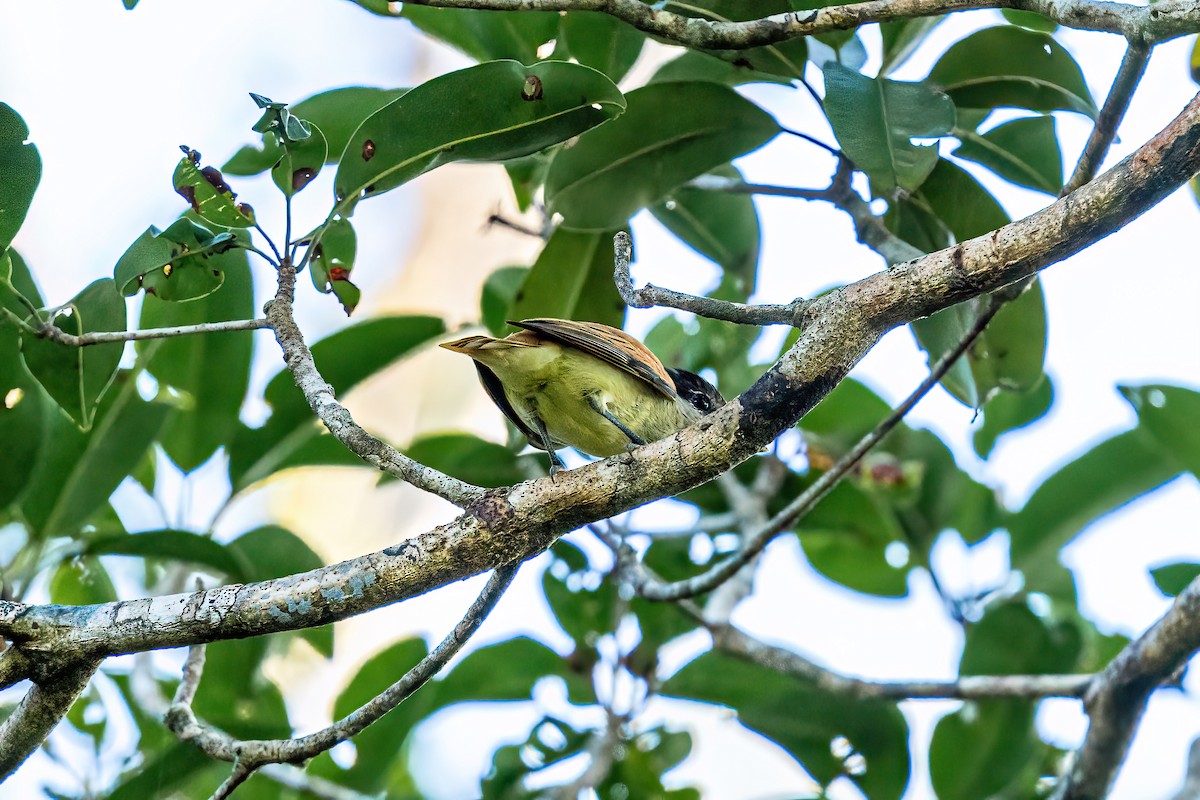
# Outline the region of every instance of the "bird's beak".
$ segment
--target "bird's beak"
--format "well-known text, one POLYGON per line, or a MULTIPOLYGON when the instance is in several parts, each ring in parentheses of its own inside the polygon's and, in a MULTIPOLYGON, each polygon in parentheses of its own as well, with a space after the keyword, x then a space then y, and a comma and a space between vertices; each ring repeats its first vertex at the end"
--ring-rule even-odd
POLYGON ((449 342, 442 343, 438 346, 452 351, 469 355, 478 350, 486 342, 491 340, 490 337, 476 335, 467 337, 449 342))

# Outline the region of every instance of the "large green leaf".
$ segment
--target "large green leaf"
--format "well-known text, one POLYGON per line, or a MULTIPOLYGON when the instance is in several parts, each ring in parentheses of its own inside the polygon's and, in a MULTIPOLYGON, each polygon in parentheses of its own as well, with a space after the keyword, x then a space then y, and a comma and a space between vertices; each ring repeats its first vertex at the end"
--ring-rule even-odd
POLYGON ((712 652, 697 658, 664 683, 661 694, 723 705, 735 709, 739 723, 775 742, 798 761, 820 784, 827 784, 845 773, 843 761, 831 751, 831 741, 842 736, 865 761, 865 772, 846 776, 871 800, 898 800, 904 793, 909 777, 908 729, 903 716, 895 704, 858 701, 823 690, 808 681, 712 652))
POLYGON ((988 109, 998 107, 1014 107, 1045 112, 1060 110, 1076 111, 1094 117, 1098 112, 1080 68, 1067 50, 1048 34, 1006 25, 983 29, 968 36, 951 46, 932 68, 927 80, 941 86, 960 108, 988 109))
POLYGON ((1060 595, 1070 592, 1071 587, 1063 585, 1064 575, 1058 560, 1058 552, 1096 519, 1163 485, 1180 473, 1182 466, 1164 453, 1160 446, 1146 430, 1136 428, 1103 441, 1054 473, 1036 489, 1023 508, 1012 517, 1009 524, 1012 568, 1024 572, 1026 589, 1060 595))
POLYGON ((169 410, 166 404, 144 401, 139 397, 132 375, 122 372, 102 401, 90 433, 80 432, 60 413, 46 413, 42 455, 30 479, 29 487, 19 501, 24 516, 38 536, 73 536, 104 503, 121 482, 138 464, 160 430, 169 410))
POLYGON ((213 642, 207 645, 205 669, 198 688, 193 706, 198 717, 232 735, 243 739, 286 738, 292 734, 280 689, 262 673, 262 664, 268 653, 269 640, 264 637, 213 642))
MULTIPOLYGON (((232 561, 242 566, 244 578, 247 582, 267 581, 320 568, 323 564, 321 558, 301 539, 289 530, 278 526, 268 525, 246 532, 225 546, 232 561)), ((333 646, 333 629, 331 624, 319 627, 300 629, 297 634, 307 641, 320 653, 328 658, 332 656, 333 646)), ((277 607, 276 613, 285 614, 289 612, 277 607)))
MULTIPOLYGON (((426 316, 398 316, 372 319, 346 328, 312 345, 312 353, 323 376, 338 395, 342 395, 354 386, 410 352, 444 333, 446 328, 440 319, 426 316)), ((230 475, 236 491, 267 477, 280 468, 291 454, 318 437, 318 428, 314 416, 288 371, 276 373, 268 385, 263 396, 272 409, 272 415, 265 425, 256 429, 240 429, 230 449, 230 475)))
POLYGON ((834 133, 847 156, 870 177, 873 191, 882 194, 898 186, 910 192, 920 187, 938 162, 937 145, 915 145, 911 140, 915 137, 943 136, 951 131, 955 120, 954 105, 947 96, 935 88, 922 83, 904 83, 882 78, 870 78, 838 64, 828 64, 824 69, 826 91, 825 108, 834 133))
MULTIPOLYGON (((342 155, 351 136, 363 120, 405 93, 406 89, 386 89, 363 87, 344 87, 320 93, 293 105, 290 110, 292 114, 318 127, 323 133, 327 141, 326 163, 336 163, 342 155)), ((244 146, 222 167, 226 173, 236 175, 253 175, 269 169, 282 157, 282 151, 273 136, 264 136, 262 147, 244 146)))
POLYGON ((49 589, 50 603, 62 605, 91 605, 112 602, 117 600, 116 590, 106 570, 97 558, 72 558, 61 563, 50 578, 49 589))
POLYGON ((334 181, 340 212, 348 212, 361 197, 378 195, 442 164, 462 160, 498 161, 527 155, 577 135, 621 113, 626 104, 620 92, 606 76, 590 68, 563 62, 545 62, 526 67, 515 61, 494 61, 444 75, 418 86, 365 120, 350 140, 334 181))
POLYGON ((531 268, 521 266, 501 267, 489 275, 482 287, 480 305, 481 321, 491 334, 498 337, 504 336, 509 329, 505 321, 514 318, 510 310, 517 295, 526 281, 531 268))
POLYGON ((562 656, 542 643, 524 636, 518 636, 508 640, 474 650, 464 658, 443 678, 430 687, 433 703, 438 709, 460 702, 531 700, 534 685, 545 676, 563 676, 569 673, 569 668, 562 656))
MULTIPOLYGON (((1000 390, 1027 391, 1037 386, 1044 377, 1043 366, 1046 344, 1046 320, 1045 301, 1040 283, 1035 282, 1029 289, 1002 309, 975 343, 943 379, 942 384, 952 395, 968 406, 978 408, 1000 390)), ((964 170, 943 159, 939 161, 913 202, 932 214, 960 241, 985 234, 1008 223, 1008 215, 984 188, 964 170)), ((957 344, 974 324, 984 303, 994 302, 990 297, 959 304, 912 324, 915 336, 932 363, 957 344)))
POLYGON ((858 592, 889 597, 901 597, 907 595, 907 575, 910 564, 893 564, 888 560, 887 548, 891 543, 904 541, 904 532, 886 500, 886 495, 881 496, 844 481, 832 491, 807 515, 797 524, 797 531, 807 559, 816 570, 832 580, 858 592))
POLYGON ((41 160, 36 146, 28 141, 29 129, 19 114, 7 104, 0 102, 0 177, 0 236, 0 255, 8 248, 24 220, 41 177, 41 160))
POLYGON ((786 77, 752 69, 745 64, 732 62, 707 53, 689 49, 677 57, 664 63, 651 77, 647 83, 706 81, 732 86, 748 83, 764 82, 768 83, 789 84, 790 80, 786 77))
POLYGON ((1134 387, 1130 386, 1120 387, 1120 391, 1137 412, 1142 429, 1146 431, 1172 459, 1200 478, 1200 392, 1180 387, 1165 385, 1145 385, 1134 387))
POLYGON ((536 456, 519 456, 508 448, 468 434, 443 434, 423 437, 415 441, 403 452, 420 463, 473 484, 488 487, 508 486, 541 474, 536 456))
MULTIPOLYGON (((992 796, 1027 780, 1027 767, 1042 747, 1033 724, 1033 702, 1026 700, 977 702, 938 721, 929 752, 931 776, 939 800, 962 800, 992 796)), ((1079 631, 1070 621, 1050 622, 1033 614, 1024 603, 1010 602, 991 607, 981 621, 969 628, 960 666, 960 675, 1062 674, 1076 669, 1083 645, 1079 631)), ((1029 797, 1032 786, 1022 785, 1014 796, 1029 797)))
POLYGON ((563 215, 566 227, 588 230, 609 230, 623 226, 636 211, 654 204, 685 182, 763 145, 780 130, 771 116, 730 89, 712 82, 653 83, 627 94, 628 108, 619 119, 581 136, 574 146, 557 152, 546 179, 545 192, 549 210, 563 215))
POLYGON ((1053 402, 1054 393, 1052 381, 1048 375, 1033 389, 1023 392, 999 392, 982 407, 983 423, 974 431, 972 439, 976 454, 981 458, 987 459, 1001 435, 1010 431, 1021 428, 1034 422, 1046 414, 1053 402))
MULTIPOLYGON (((660 202, 651 207, 650 211, 661 224, 693 248, 722 267, 728 275, 736 276, 741 284, 739 289, 748 295, 754 292, 761 233, 757 212, 752 196, 748 194, 704 190, 689 186, 683 186, 671 192, 660 202)), ((721 177, 741 180, 741 175, 732 165, 713 171, 721 177)))
MULTIPOLYGON (((345 770, 338 767, 326 755, 314 760, 311 771, 363 792, 378 793, 388 787, 389 773, 403 768, 406 739, 416 724, 430 714, 433 695, 432 687, 428 684, 354 738, 355 756, 353 766, 345 770)), ((366 661, 336 699, 333 711, 333 718, 341 719, 372 699, 400 678, 426 655, 427 647, 422 640, 413 638, 400 641, 379 652, 366 661)))
POLYGON ((1054 118, 1050 116, 1037 116, 1018 119, 998 125, 982 134, 968 130, 956 131, 963 144, 953 151, 953 155, 980 163, 1012 183, 1056 196, 1063 188, 1063 172, 1062 155, 1056 134, 1054 118))
POLYGON ((82 551, 84 555, 120 555, 188 562, 213 568, 223 573, 232 580, 242 582, 249 580, 249 566, 240 559, 238 553, 206 536, 183 530, 164 529, 133 534, 109 534, 88 539, 82 551))
POLYGON ((613 231, 595 232, 582 232, 559 228, 552 235, 514 297, 509 311, 512 319, 519 320, 538 317, 549 317, 595 321, 621 328, 625 308, 612 280, 613 266, 613 231))
POLYGON ((216 291, 225 278, 216 257, 240 245, 238 236, 245 237, 245 233, 236 234, 226 231, 215 234, 185 215, 162 232, 152 225, 131 245, 118 261, 114 269, 117 289, 126 296, 134 295, 140 289, 163 300, 176 302, 196 299, 216 291))
MULTIPOLYGON (((119 342, 80 347, 67 345, 23 332, 21 346, 26 366, 60 408, 83 430, 90 429, 97 404, 115 375, 122 355, 123 343, 119 342)), ((112 279, 102 279, 92 283, 59 310, 50 321, 68 334, 78 335, 94 332, 124 331, 126 326, 124 301, 116 291, 112 279)))
POLYGON ((572 58, 607 75, 614 82, 620 81, 637 60, 647 36, 642 32, 608 14, 588 12, 569 12, 562 18, 559 28, 559 45, 564 47, 572 58))
MULTIPOLYGON (((0 314, 0 442, 4 443, 5 458, 9 464, 25 466, 21 469, 0 469, 0 512, 16 498, 28 481, 42 445, 43 414, 57 412, 34 377, 28 372, 20 352, 20 331, 16 325, 0 314)), ((18 299, 14 285, 27 287, 23 292, 35 306, 43 304, 26 265, 16 252, 11 249, 0 254, 0 306, 21 318, 28 314, 28 310, 18 299)))
POLYGON ((539 48, 554 38, 559 25, 559 15, 552 12, 495 13, 487 10, 434 8, 406 3, 402 9, 402 16, 427 35, 443 42, 480 62, 511 58, 527 65, 539 60, 539 48))
POLYGON ((1187 562, 1157 566, 1149 571, 1157 587, 1163 594, 1173 597, 1178 595, 1200 575, 1200 564, 1187 562))
MULTIPOLYGON (((231 439, 247 389, 253 343, 253 332, 240 331, 167 338, 148 345, 154 351, 145 368, 161 383, 171 387, 182 396, 182 402, 171 413, 160 441, 169 458, 186 473, 196 469, 231 439)), ((169 303, 149 295, 143 299, 140 327, 144 329, 250 318, 255 313, 250 269, 245 251, 235 250, 212 258, 213 265, 224 273, 225 281, 218 290, 202 298, 185 303, 169 303)))

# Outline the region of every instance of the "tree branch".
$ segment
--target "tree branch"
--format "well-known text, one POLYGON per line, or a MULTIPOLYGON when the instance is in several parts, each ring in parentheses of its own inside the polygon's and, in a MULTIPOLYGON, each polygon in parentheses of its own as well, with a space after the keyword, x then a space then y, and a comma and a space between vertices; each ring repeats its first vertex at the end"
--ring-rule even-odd
POLYGON ((614 235, 614 282, 623 301, 630 307, 643 308, 662 306, 687 311, 707 318, 758 326, 777 324, 798 325, 807 301, 799 299, 787 304, 752 305, 686 294, 648 284, 640 289, 634 289, 630 272, 631 240, 628 233, 621 231, 614 235))
POLYGON ((1152 46, 1142 40, 1130 41, 1116 77, 1074 171, 1060 194, 1066 195, 1077 189, 1092 179, 1116 137, 1118 127, 1126 112, 1133 94, 1145 71, 1152 46))
POLYGON ((47 323, 36 329, 36 336, 69 346, 80 347, 107 343, 148 340, 217 332, 249 331, 270 327, 269 321, 265 319, 253 319, 203 323, 191 325, 128 331, 100 332, 91 332, 79 335, 70 334, 51 324, 47 323))
MULTIPOLYGON (((201 592, 81 607, 0 602, 0 632, 40 670, 49 669, 70 653, 89 658, 263 634, 324 624, 388 604, 540 553, 564 533, 661 497, 679 494, 751 458, 826 396, 888 329, 1014 283, 1098 241, 1148 209, 1200 171, 1200 97, 1154 138, 1086 186, 1028 217, 981 236, 875 274, 812 300, 796 344, 745 393, 673 436, 557 475, 486 492, 454 520, 389 548, 342 563, 272 581, 217 588, 201 592)), ((318 408, 333 396, 322 383, 316 390, 318 408)), ((290 320, 290 313, 271 321, 285 339, 290 333, 275 320, 290 320)))
POLYGON ((878 0, 825 7, 817 10, 778 14, 743 22, 712 21, 671 12, 637 0, 408 0, 417 6, 504 11, 592 11, 606 13, 644 32, 692 48, 721 50, 757 47, 815 34, 857 28, 865 24, 932 16, 973 9, 1009 8, 1039 13, 1066 27, 1119 34, 1129 39, 1160 42, 1200 30, 1200 4, 1195 0, 1164 0, 1149 7, 1098 0, 878 0))
POLYGON ((1075 753, 1070 767, 1061 779, 1054 795, 1055 800, 1100 800, 1108 795, 1109 788, 1128 751, 1129 745, 1151 693, 1162 683, 1185 666, 1190 657, 1200 648, 1200 579, 1194 581, 1181 593, 1163 617, 1117 655, 1097 677, 1084 696, 1084 706, 1089 718, 1089 728, 1083 743, 1075 753))
POLYGON ((10 776, 46 738, 70 708, 72 704, 87 685, 100 662, 96 660, 73 666, 50 679, 34 684, 11 715, 0 725, 0 782, 10 776))
POLYGON ((633 575, 637 592, 648 600, 669 601, 692 597, 713 590, 734 575, 760 553, 773 538, 791 527, 811 511, 862 459, 871 449, 900 423, 906 415, 943 377, 989 323, 1002 306, 1001 302, 995 301, 988 304, 972 326, 953 348, 942 356, 919 386, 901 403, 802 493, 774 517, 745 537, 739 550, 728 558, 700 575, 672 583, 661 583, 643 571, 633 575))
POLYGON ((322 730, 302 737, 282 740, 236 740, 228 734, 198 720, 191 707, 204 665, 204 647, 198 644, 190 649, 180 686, 165 719, 167 727, 182 740, 193 743, 212 758, 235 763, 233 773, 214 795, 214 800, 226 796, 257 769, 268 764, 301 763, 356 735, 405 700, 440 671, 478 629, 511 583, 519 566, 515 564, 497 569, 463 618, 438 646, 390 687, 347 716, 322 730))
POLYGON ((338 402, 331 387, 322 377, 292 313, 296 270, 290 261, 285 260, 278 270, 278 289, 275 299, 266 306, 265 313, 283 353, 286 365, 313 411, 330 432, 349 449, 369 464, 418 488, 437 495, 462 508, 484 496, 483 489, 416 462, 370 434, 355 422, 347 409, 338 402))
POLYGON ((947 699, 964 699, 975 700, 1005 698, 1081 697, 1088 688, 1094 675, 1030 675, 964 676, 952 681, 878 682, 849 677, 819 666, 792 651, 766 644, 727 624, 707 625, 717 650, 814 684, 821 690, 862 700, 947 699))

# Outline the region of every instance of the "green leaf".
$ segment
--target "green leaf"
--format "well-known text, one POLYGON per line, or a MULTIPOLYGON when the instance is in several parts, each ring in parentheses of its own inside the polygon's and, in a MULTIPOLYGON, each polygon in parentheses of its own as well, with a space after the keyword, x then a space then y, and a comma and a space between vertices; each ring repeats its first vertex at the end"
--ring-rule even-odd
POLYGON ((1177 596, 1200 575, 1200 564, 1194 563, 1177 563, 1155 567, 1150 570, 1152 578, 1160 591, 1165 595, 1172 597, 1177 596))
MULTIPOLYGON (((323 376, 340 397, 354 386, 405 355, 445 333, 444 323, 438 318, 423 316, 398 316, 372 319, 344 329, 312 345, 312 353, 323 376)), ((317 436, 318 428, 311 410, 288 372, 283 371, 272 377, 263 396, 273 410, 272 417, 259 429, 241 429, 230 447, 230 475, 236 491, 240 490, 274 473, 290 454, 317 436)))
POLYGON ((1001 124, 982 134, 966 130, 957 132, 963 144, 953 151, 953 155, 980 163, 1011 183, 1057 196, 1063 186, 1063 173, 1062 156, 1056 133, 1054 119, 1050 116, 1037 116, 1018 119, 1001 124))
POLYGON ((927 80, 942 87, 958 107, 982 109, 1013 107, 1043 112, 1058 110, 1076 111, 1094 118, 1098 112, 1080 68, 1065 48, 1047 34, 1006 25, 983 29, 968 36, 951 46, 932 68, 927 80))
POLYGON ((591 649, 600 636, 615 630, 618 622, 617 601, 617 592, 614 580, 604 580, 599 573, 584 570, 571 573, 564 577, 558 577, 555 570, 548 570, 543 573, 542 584, 544 594, 557 623, 576 642, 576 650, 591 649))
POLYGON ((45 413, 42 455, 30 478, 28 488, 19 501, 24 517, 39 536, 73 536, 104 504, 123 479, 133 471, 160 431, 169 410, 166 404, 143 401, 138 395, 134 381, 129 373, 121 372, 101 403, 89 434, 81 432, 59 413, 45 413))
MULTIPOLYGON (((184 472, 190 472, 205 462, 221 447, 227 445, 237 425, 237 418, 248 388, 254 334, 248 330, 173 337, 139 347, 139 351, 152 353, 145 367, 160 383, 171 387, 182 396, 182 401, 171 413, 160 441, 171 460, 184 472)), ((210 262, 225 275, 225 281, 218 290, 202 298, 184 303, 170 303, 149 295, 143 299, 140 327, 146 329, 251 318, 255 312, 250 268, 245 251, 235 250, 211 258, 210 262)))
POLYGON ((491 273, 483 285, 480 304, 481 308, 481 321, 491 334, 498 337, 504 336, 507 330, 506 320, 515 318, 510 309, 517 295, 527 279, 530 268, 522 266, 511 266, 501 268, 491 273))
POLYGON ((194 708, 198 717, 235 737, 246 739, 285 738, 291 735, 286 709, 279 688, 263 674, 262 665, 268 653, 268 639, 254 638, 213 642, 207 645, 205 669, 195 697, 194 708))
POLYGON ((511 58, 527 65, 539 60, 538 49, 554 38, 559 24, 559 14, 551 12, 496 13, 484 10, 435 8, 406 3, 400 14, 428 36, 441 41, 480 62, 511 58))
POLYGON ((589 233, 560 228, 553 233, 513 299, 509 312, 512 319, 518 320, 539 317, 551 317, 592 321, 621 327, 625 308, 612 279, 613 267, 613 231, 589 233))
POLYGON ((41 160, 36 146, 28 141, 29 129, 18 113, 7 104, 0 102, 0 175, 4 176, 0 183, 0 254, 8 248, 24 220, 41 177, 41 160))
POLYGON ((1146 385, 1137 387, 1125 386, 1118 388, 1137 412, 1141 426, 1173 461, 1181 465, 1196 476, 1200 476, 1200 429, 1196 426, 1200 417, 1200 392, 1180 387, 1165 385, 1146 385))
POLYGON ((615 82, 620 81, 633 65, 641 52, 646 36, 640 31, 608 14, 587 12, 568 12, 561 20, 558 33, 559 45, 565 47, 570 56, 580 63, 602 72, 615 82))
POLYGON ((214 763, 210 757, 190 743, 177 742, 168 745, 161 751, 145 754, 145 758, 131 773, 123 776, 121 780, 107 797, 111 800, 143 800, 150 797, 169 797, 174 789, 185 784, 207 768, 211 768, 214 763))
POLYGON ((790 80, 786 77, 752 69, 744 64, 732 62, 707 53, 688 49, 681 55, 665 63, 651 77, 647 83, 685 82, 706 81, 731 86, 749 83, 763 83, 790 84, 790 80))
POLYGON ((176 302, 196 299, 216 291, 224 281, 224 274, 213 258, 237 246, 240 242, 232 232, 214 233, 186 217, 182 217, 162 232, 151 225, 121 257, 113 270, 118 290, 127 297, 135 294, 140 289, 163 300, 176 302))
MULTIPOLYGON (((402 767, 405 752, 404 743, 416 724, 429 714, 434 693, 428 684, 354 738, 356 756, 352 767, 343 771, 325 757, 318 759, 310 770, 362 792, 379 793, 385 788, 389 772, 402 767)), ((372 699, 400 678, 427 654, 426 644, 419 639, 406 639, 392 645, 368 659, 335 701, 333 715, 335 719, 341 719, 372 699)))
POLYGON ((911 192, 920 187, 938 162, 937 145, 913 145, 912 137, 942 136, 949 133, 954 125, 954 105, 947 96, 935 88, 921 83, 904 83, 881 78, 869 78, 838 64, 830 64, 825 67, 826 111, 835 135, 847 156, 871 178, 873 192, 882 194, 898 186, 911 192))
POLYGON ((425 465, 473 484, 488 487, 510 486, 540 473, 536 457, 519 456, 507 447, 486 441, 469 434, 444 434, 423 437, 413 442, 405 451, 406 455, 425 465))
MULTIPOLYGON (((704 190, 682 185, 649 209, 655 218, 674 234, 698 252, 721 266, 727 274, 740 279, 739 289, 748 295, 754 292, 761 235, 757 211, 752 197, 748 194, 704 190)), ((734 167, 728 166, 714 171, 716 175, 741 181, 743 176, 734 167)))
POLYGON ((182 145, 185 155, 176 166, 172 178, 174 190, 188 201, 193 211, 205 220, 219 226, 234 228, 248 228, 254 225, 253 215, 239 208, 234 194, 219 171, 212 167, 200 168, 200 153, 182 145))
POLYGON ((907 595, 907 574, 911 564, 892 565, 885 554, 892 542, 904 542, 904 531, 884 499, 844 481, 825 497, 797 526, 797 532, 808 561, 816 570, 830 579, 858 592, 887 597, 902 597, 907 595))
POLYGON ((206 536, 183 530, 164 529, 133 534, 105 535, 88 539, 82 551, 84 555, 120 555, 188 562, 213 568, 223 573, 234 581, 243 582, 247 580, 247 565, 242 562, 234 551, 206 536))
POLYGON ((1034 389, 1023 392, 999 392, 982 407, 983 422, 973 433, 973 443, 975 451, 980 458, 988 458, 1001 435, 1026 426, 1043 417, 1052 405, 1054 392, 1051 378, 1047 375, 1034 389))
MULTIPOLYGON (((243 574, 245 582, 261 582, 309 571, 323 567, 322 559, 301 539, 289 530, 278 526, 268 525, 249 531, 231 542, 225 547, 235 562, 243 566, 243 574)), ((334 632, 332 625, 300 629, 297 633, 326 658, 332 657, 334 632)), ((289 613, 277 608, 276 612, 280 614, 289 613)))
POLYGON ((942 16, 932 16, 886 22, 879 25, 883 48, 882 62, 879 75, 886 76, 904 64, 917 48, 946 17, 942 16))
MULTIPOLYGON (((28 482, 42 446, 43 415, 56 412, 38 383, 26 368, 19 348, 20 332, 16 325, 0 315, 0 437, 8 463, 24 465, 25 469, 0 469, 0 511, 7 507, 20 493, 28 482)), ((17 298, 13 284, 31 284, 31 277, 24 262, 14 250, 0 254, 0 306, 21 317, 28 315, 28 310, 17 298)), ((41 299, 33 286, 31 302, 41 306, 41 299)))
MULTIPOLYGON (((407 89, 386 89, 363 87, 345 87, 316 94, 292 106, 291 113, 321 130, 327 141, 326 163, 336 163, 342 155, 351 136, 363 120, 405 93, 407 89)), ((269 169, 282 157, 282 151, 274 136, 263 136, 263 147, 243 146, 222 168, 228 175, 253 175, 269 169)))
POLYGON ((1047 33, 1053 33, 1058 30, 1059 26, 1057 22, 1039 13, 1015 9, 1003 8, 1000 10, 1002 15, 1009 23, 1032 30, 1047 33))
POLYGON ((351 223, 348 219, 338 217, 328 225, 320 242, 315 245, 309 262, 310 276, 315 288, 324 294, 332 291, 331 281, 335 275, 339 281, 345 281, 353 269, 357 251, 357 235, 351 223))
POLYGON ((867 764, 864 773, 845 776, 871 800, 900 800, 909 779, 908 729, 902 714, 894 704, 853 700, 818 688, 808 681, 712 652, 695 659, 663 684, 661 694, 723 705, 735 710, 739 723, 776 743, 798 761, 820 784, 827 784, 844 773, 844 762, 831 752, 831 741, 843 736, 867 764))
POLYGON ((929 754, 930 776, 938 800, 975 800, 981 797, 994 797, 1010 786, 1036 755, 1039 743, 1034 725, 1033 710, 1030 704, 1011 701, 971 703, 968 710, 955 711, 939 720, 931 741, 929 754))
POLYGON ((441 709, 458 702, 499 701, 522 701, 531 699, 534 686, 543 677, 569 674, 564 658, 542 643, 523 636, 516 637, 472 651, 443 678, 430 687, 433 695, 431 706, 441 709))
POLYGON ((281 158, 273 166, 271 172, 273 181, 285 196, 291 197, 304 188, 315 178, 326 161, 328 153, 327 141, 323 133, 314 123, 304 120, 310 132, 309 136, 299 141, 287 141, 283 143, 281 158))
POLYGON ((1012 568, 1024 572, 1026 589, 1060 596, 1071 587, 1062 586, 1063 574, 1058 559, 1058 552, 1095 520, 1170 481, 1181 471, 1181 465, 1165 455, 1147 431, 1137 427, 1100 443, 1051 475, 1036 489, 1023 508, 1012 517, 1009 524, 1012 568))
POLYGON ((621 113, 626 103, 614 84, 601 73, 584 66, 562 62, 545 62, 526 67, 515 61, 494 61, 444 75, 422 84, 368 118, 354 134, 341 161, 335 181, 339 212, 346 214, 361 197, 378 195, 442 164, 464 160, 498 161, 527 155, 577 135, 621 113))
POLYGON ((627 94, 628 108, 619 119, 581 136, 573 147, 558 152, 547 175, 545 191, 549 211, 563 215, 565 227, 587 230, 609 230, 623 226, 634 213, 661 200, 671 191, 703 173, 762 146, 780 130, 771 116, 732 90, 709 82, 650 84, 627 94))
POLYGON ((97 558, 72 558, 61 563, 51 578, 49 588, 50 600, 53 604, 78 606, 114 602, 117 598, 116 591, 104 567, 97 558))
MULTIPOLYGON (((84 431, 91 427, 96 407, 117 371, 124 345, 120 342, 81 347, 74 347, 23 332, 21 339, 23 358, 30 372, 65 413, 84 431)), ((92 283, 55 314, 52 323, 66 333, 76 335, 94 332, 125 331, 126 325, 124 301, 116 291, 112 280, 102 279, 92 283)))

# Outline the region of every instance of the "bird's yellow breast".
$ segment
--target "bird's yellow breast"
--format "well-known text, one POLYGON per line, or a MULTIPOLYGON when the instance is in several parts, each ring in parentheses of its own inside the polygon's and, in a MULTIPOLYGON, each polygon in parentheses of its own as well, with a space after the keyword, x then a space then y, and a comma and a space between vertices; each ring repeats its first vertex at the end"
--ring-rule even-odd
POLYGON ((570 446, 594 456, 605 457, 625 452, 631 441, 619 428, 592 407, 590 398, 595 400, 644 441, 650 442, 672 434, 699 417, 700 413, 682 399, 666 397, 638 378, 580 350, 545 341, 536 347, 517 347, 495 350, 485 355, 486 363, 500 380, 509 403, 528 426, 538 431, 540 418, 555 444, 570 446))

